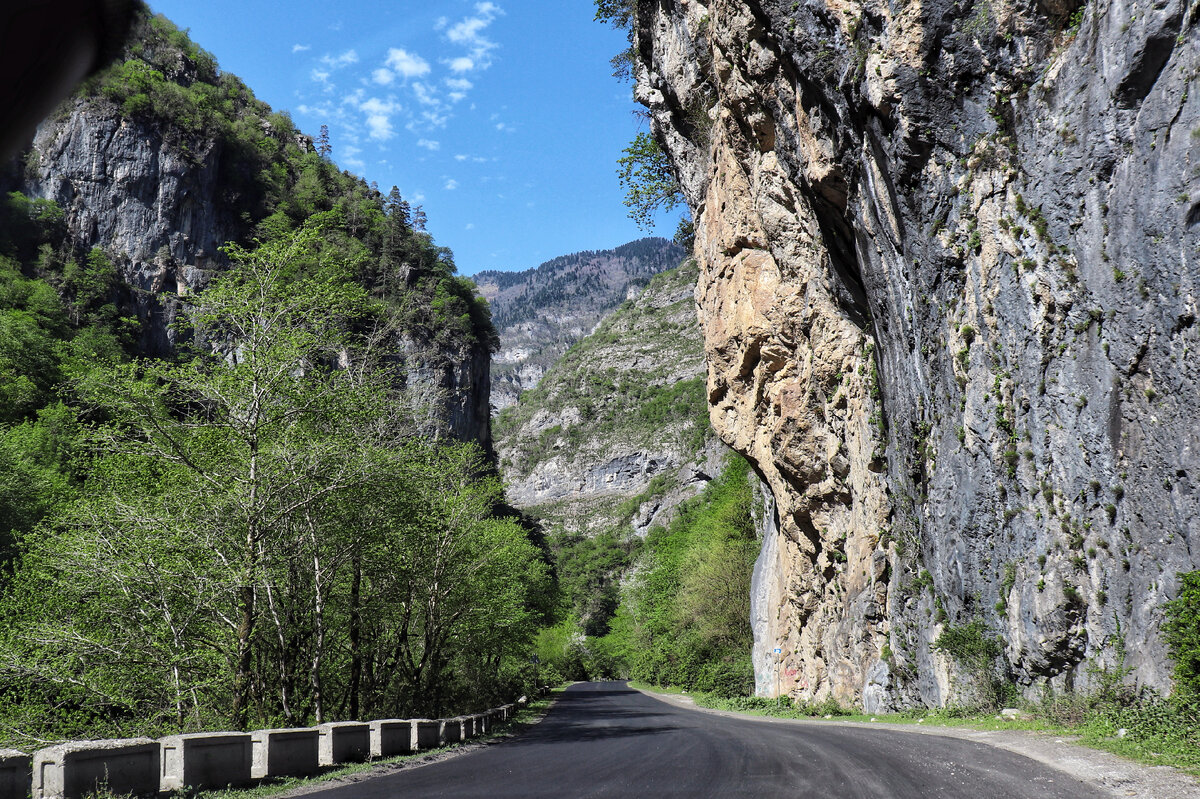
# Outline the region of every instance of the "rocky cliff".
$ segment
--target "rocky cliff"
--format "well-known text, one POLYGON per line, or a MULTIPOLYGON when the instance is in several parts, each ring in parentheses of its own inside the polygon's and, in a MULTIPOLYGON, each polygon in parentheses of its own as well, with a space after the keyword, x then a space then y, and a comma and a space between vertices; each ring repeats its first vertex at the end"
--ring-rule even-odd
POLYGON ((724 448, 709 431, 703 385, 703 352, 692 293, 697 273, 695 263, 690 261, 652 279, 646 290, 605 317, 594 332, 573 345, 548 371, 537 388, 525 392, 517 403, 501 412, 495 423, 496 447, 510 502, 537 517, 552 531, 591 535, 625 524, 643 536, 652 524, 666 524, 679 503, 699 492, 720 471, 724 448))
MULTIPOLYGON (((175 351, 178 297, 201 290, 211 275, 229 264, 221 249, 229 241, 245 244, 297 225, 313 214, 332 211, 351 236, 358 236, 372 263, 361 278, 376 290, 391 281, 394 290, 431 294, 437 281, 460 285, 427 260, 433 244, 423 231, 401 230, 408 247, 384 267, 389 254, 361 220, 372 214, 381 219, 388 208, 380 193, 316 153, 311 138, 297 131, 286 114, 277 113, 256 98, 235 76, 220 71, 214 59, 165 19, 141 11, 124 56, 107 73, 92 80, 39 126, 33 144, 0 182, 2 189, 54 201, 62 210, 68 238, 61 247, 64 258, 79 257, 93 248, 102 249, 125 282, 118 300, 123 313, 138 317, 139 354, 161 356, 175 351)), ((430 325, 402 325, 390 347, 406 361, 407 379, 438 402, 441 426, 457 437, 490 447, 489 379, 491 328, 447 335, 430 325)))
POLYGON ((501 344, 492 361, 492 404, 499 411, 515 403, 523 390, 534 388, 548 369, 572 344, 592 331, 602 318, 624 301, 635 297, 653 276, 678 265, 685 253, 677 244, 663 238, 644 238, 610 250, 586 251, 560 256, 532 269, 511 272, 483 271, 474 276, 482 294, 488 299, 501 344))
POLYGON ((1183 0, 912 0, 905 2, 806 0, 641 0, 633 4, 631 39, 638 88, 696 221, 697 296, 704 336, 711 421, 723 439, 751 460, 776 500, 775 527, 755 573, 759 688, 808 699, 828 696, 874 709, 955 702, 972 689, 971 673, 951 647, 933 645, 946 630, 999 638, 1003 652, 995 665, 1033 696, 1044 686, 1085 688, 1096 678, 1090 666, 1113 667, 1122 640, 1138 684, 1169 691, 1170 665, 1161 642, 1162 603, 1176 592, 1176 572, 1200 566, 1200 329, 1196 324, 1200 271, 1200 6, 1183 0))

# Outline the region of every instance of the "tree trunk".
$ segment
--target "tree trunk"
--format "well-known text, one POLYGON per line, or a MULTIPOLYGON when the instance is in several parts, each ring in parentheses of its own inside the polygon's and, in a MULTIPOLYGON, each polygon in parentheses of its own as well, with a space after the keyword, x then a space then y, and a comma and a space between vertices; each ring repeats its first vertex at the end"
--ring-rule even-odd
POLYGON ((350 718, 359 720, 360 704, 360 694, 362 678, 361 626, 360 608, 361 586, 361 558, 356 554, 353 559, 352 565, 353 571, 350 598, 349 636, 351 649, 350 680, 350 718))
POLYGON ((255 587, 251 584, 246 584, 240 588, 240 619, 237 631, 237 649, 231 715, 231 722, 236 729, 241 730, 246 729, 248 718, 248 710, 251 690, 252 656, 250 641, 253 632, 255 613, 255 587))

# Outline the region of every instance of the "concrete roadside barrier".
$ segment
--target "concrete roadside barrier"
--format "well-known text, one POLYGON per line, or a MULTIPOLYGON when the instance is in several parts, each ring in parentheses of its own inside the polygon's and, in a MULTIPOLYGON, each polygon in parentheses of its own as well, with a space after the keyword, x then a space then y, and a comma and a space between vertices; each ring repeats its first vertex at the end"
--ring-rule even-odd
POLYGON ((319 765, 328 766, 345 763, 366 761, 370 755, 371 745, 371 728, 368 723, 354 722, 332 722, 319 725, 319 765))
POLYGON ((418 719, 412 721, 412 743, 414 751, 421 751, 436 748, 441 745, 441 732, 442 724, 440 720, 418 719))
POLYGON ((137 796, 157 796, 160 785, 160 744, 147 738, 69 742, 37 751, 32 758, 32 794, 35 799, 75 799, 100 788, 106 788, 114 794, 131 794, 137 796))
POLYGON ((249 733, 212 732, 169 736, 160 739, 162 772, 161 789, 165 791, 188 788, 205 788, 243 787, 252 783, 252 737, 249 733))
POLYGON ((370 734, 370 755, 374 758, 388 757, 411 753, 416 747, 416 721, 404 719, 383 719, 369 722, 370 734))
POLYGON ((317 773, 319 769, 319 730, 315 728, 290 728, 252 731, 252 777, 258 779, 281 777, 308 776, 317 773))
POLYGON ((32 756, 16 750, 0 749, 0 797, 16 797, 20 799, 30 795, 32 784, 32 756))
POLYGON ((502 720, 506 721, 512 718, 516 711, 516 707, 515 703, 509 703, 499 707, 502 714, 502 720))
POLYGON ((460 742, 462 739, 462 726, 459 720, 451 718, 452 719, 438 719, 440 725, 439 734, 439 745, 444 746, 460 742))

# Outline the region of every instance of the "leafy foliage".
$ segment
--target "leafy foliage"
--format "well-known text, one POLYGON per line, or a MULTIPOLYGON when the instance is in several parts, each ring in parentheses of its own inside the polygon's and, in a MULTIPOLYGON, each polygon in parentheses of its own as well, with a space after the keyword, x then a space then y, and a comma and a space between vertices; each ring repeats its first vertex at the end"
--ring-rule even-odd
POLYGON ((1174 663, 1175 692, 1181 701, 1200 706, 1200 570, 1179 574, 1180 588, 1178 597, 1166 604, 1167 621, 1164 625, 1164 638, 1174 663))
POLYGON ((1015 687, 1002 672, 998 664, 1003 652, 1003 641, 980 620, 973 620, 962 626, 946 625, 934 643, 934 648, 946 654, 956 662, 967 681, 963 688, 973 692, 972 699, 985 708, 997 708, 1011 703, 1016 697, 1015 687))
POLYGON ((606 643, 626 661, 631 677, 655 684, 672 685, 730 696, 750 694, 754 684, 749 655, 752 639, 749 618, 750 574, 758 549, 753 519, 748 463, 733 455, 728 466, 697 498, 689 502, 669 528, 653 530, 647 537, 638 571, 624 596, 606 643))
POLYGON ((84 489, 59 502, 24 556, 9 593, 0 638, 0 668, 13 691, 9 723, 38 734, 78 735, 98 725, 125 732, 202 728, 209 724, 290 723, 363 714, 433 712, 519 687, 545 581, 545 564, 520 525, 492 515, 502 496, 474 445, 436 445, 421 436, 423 400, 405 393, 372 347, 370 320, 388 309, 351 279, 352 269, 324 244, 326 234, 317 223, 253 250, 229 249, 237 266, 191 300, 198 350, 175 362, 144 360, 101 365, 79 378, 77 389, 99 423, 81 434, 92 456, 84 489), (66 705, 80 712, 40 716, 38 708, 66 705))
POLYGON ((661 210, 670 211, 683 201, 681 189, 667 156, 652 135, 642 132, 622 151, 626 154, 618 160, 618 174, 620 182, 626 193, 624 204, 629 208, 629 215, 641 228, 650 229, 653 225, 654 215, 661 210))

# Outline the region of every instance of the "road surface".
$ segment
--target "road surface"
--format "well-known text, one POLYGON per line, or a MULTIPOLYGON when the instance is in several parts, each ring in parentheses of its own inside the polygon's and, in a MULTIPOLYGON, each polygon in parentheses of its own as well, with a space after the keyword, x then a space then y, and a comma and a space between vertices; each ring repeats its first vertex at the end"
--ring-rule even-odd
POLYGON ((676 707, 614 682, 577 684, 566 690, 546 718, 520 736, 451 759, 307 795, 324 799, 377 799, 407 797, 526 799, 541 797, 621 797, 737 797, 811 799, 1096 799, 1097 789, 1022 756, 982 744, 943 737, 818 723, 782 724, 730 718, 676 707))

